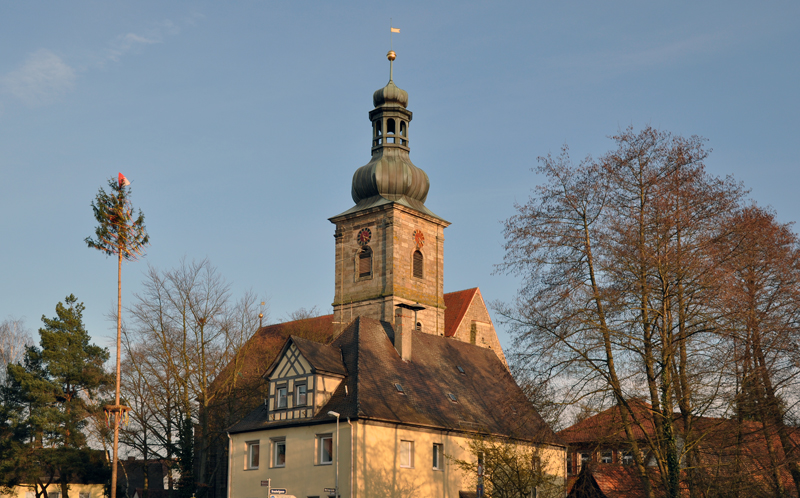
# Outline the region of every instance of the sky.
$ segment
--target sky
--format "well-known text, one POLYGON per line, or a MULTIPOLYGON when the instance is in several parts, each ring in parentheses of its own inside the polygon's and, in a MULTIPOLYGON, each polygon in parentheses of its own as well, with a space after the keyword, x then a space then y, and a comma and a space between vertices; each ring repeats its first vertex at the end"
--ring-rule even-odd
MULTIPOLYGON (((334 227, 327 219, 351 207, 350 186, 354 171, 369 161, 371 94, 388 82, 389 23, 402 30, 393 37, 395 83, 409 93, 411 160, 431 178, 427 207, 453 224, 445 230, 445 293, 478 286, 489 303, 513 300, 520 283, 515 277, 494 272, 504 255, 502 221, 513 215, 540 179, 531 171, 538 158, 569 144, 572 158, 597 157, 614 147, 609 136, 628 127, 651 126, 680 135, 703 135, 712 153, 706 163, 709 173, 742 181, 759 204, 773 207, 783 223, 800 218, 798 146, 800 131, 800 8, 799 2, 483 1, 296 1, 292 2, 132 1, 0 2, 0 319, 22 319, 36 340, 41 316, 54 317, 56 303, 73 293, 85 304, 84 323, 96 343, 114 349, 115 323, 107 318, 116 305, 116 260, 85 246, 96 225, 90 204, 106 181, 121 171, 132 183, 132 202, 144 212, 151 243, 143 260, 123 265, 123 305, 132 303, 149 267, 167 271, 185 260, 208 259, 231 285, 233 298, 251 290, 269 302, 268 323, 282 321, 301 306, 329 313, 334 292, 334 227)), ((499 323, 500 342, 507 348, 512 341, 499 323)))

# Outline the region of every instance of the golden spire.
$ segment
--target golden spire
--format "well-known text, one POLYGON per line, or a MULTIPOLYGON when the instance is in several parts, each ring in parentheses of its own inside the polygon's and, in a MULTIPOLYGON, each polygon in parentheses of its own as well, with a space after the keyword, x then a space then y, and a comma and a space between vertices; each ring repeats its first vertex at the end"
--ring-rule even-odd
POLYGON ((396 58, 396 53, 392 50, 390 50, 387 54, 387 58, 390 62, 390 80, 388 81, 392 82, 393 80, 393 62, 396 58))

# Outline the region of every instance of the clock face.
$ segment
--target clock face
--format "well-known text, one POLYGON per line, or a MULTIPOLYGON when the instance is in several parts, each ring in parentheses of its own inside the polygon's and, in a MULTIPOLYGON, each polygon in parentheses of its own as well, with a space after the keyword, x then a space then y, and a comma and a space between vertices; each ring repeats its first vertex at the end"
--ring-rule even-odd
POLYGON ((413 234, 415 243, 419 249, 424 245, 424 236, 421 230, 415 230, 414 234, 413 234))
POLYGON ((369 228, 363 228, 357 235, 357 242, 361 245, 363 246, 369 243, 371 239, 371 232, 369 228))

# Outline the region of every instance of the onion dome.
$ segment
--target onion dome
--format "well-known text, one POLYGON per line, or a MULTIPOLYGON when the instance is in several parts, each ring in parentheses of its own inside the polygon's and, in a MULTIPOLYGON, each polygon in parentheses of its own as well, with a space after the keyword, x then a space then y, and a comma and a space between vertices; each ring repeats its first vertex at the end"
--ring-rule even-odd
POLYGON ((411 162, 408 131, 412 113, 406 109, 408 102, 408 93, 395 85, 392 78, 393 62, 397 54, 391 51, 386 55, 390 62, 390 80, 386 86, 373 93, 374 108, 369 114, 373 130, 372 136, 371 159, 368 163, 357 170, 353 176, 351 194, 356 206, 345 213, 354 212, 390 202, 396 202, 438 218, 424 206, 430 185, 427 174, 411 162))
POLYGON ((397 87, 391 79, 385 87, 375 91, 373 95, 373 102, 375 107, 399 105, 406 109, 408 103, 408 92, 397 87))

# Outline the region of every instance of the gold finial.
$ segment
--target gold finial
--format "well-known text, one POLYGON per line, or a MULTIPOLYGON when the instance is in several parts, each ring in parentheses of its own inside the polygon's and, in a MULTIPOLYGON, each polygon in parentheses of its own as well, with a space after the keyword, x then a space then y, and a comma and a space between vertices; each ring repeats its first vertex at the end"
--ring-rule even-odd
POLYGON ((390 61, 394 61, 396 58, 396 53, 392 50, 390 50, 387 54, 387 59, 390 61))

